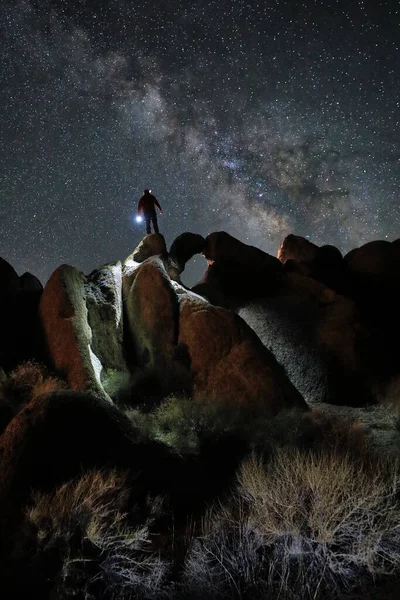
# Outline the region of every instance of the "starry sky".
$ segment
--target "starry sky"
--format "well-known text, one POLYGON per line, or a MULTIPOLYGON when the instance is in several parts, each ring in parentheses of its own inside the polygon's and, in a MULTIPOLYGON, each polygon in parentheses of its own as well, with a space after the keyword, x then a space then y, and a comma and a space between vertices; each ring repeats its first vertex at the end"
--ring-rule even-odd
MULTIPOLYGON (((137 204, 144 188, 150 188, 164 210, 158 222, 169 246, 177 235, 187 230, 204 235, 221 229, 276 256, 279 244, 288 233, 307 236, 314 244, 335 244, 343 253, 372 239, 400 238, 400 9, 397 1, 167 0, 2 0, 0 8, 0 131, 0 253, 20 274, 30 270, 44 283, 59 264, 70 263, 87 274, 99 266, 127 257, 145 233, 134 220, 137 204)), ((190 285, 199 279, 207 264, 198 256, 183 274, 183 281, 190 285)))

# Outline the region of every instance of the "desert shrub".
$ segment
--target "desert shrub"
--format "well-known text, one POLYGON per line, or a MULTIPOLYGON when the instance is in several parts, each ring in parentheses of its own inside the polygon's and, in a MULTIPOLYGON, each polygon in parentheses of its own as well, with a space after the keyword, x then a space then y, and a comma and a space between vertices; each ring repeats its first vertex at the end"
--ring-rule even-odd
POLYGON ((8 377, 4 378, 0 383, 0 397, 6 398, 9 403, 17 410, 27 403, 31 400, 41 395, 66 389, 66 384, 61 380, 53 376, 49 375, 45 367, 41 364, 34 361, 27 361, 20 365, 10 373, 8 377))
POLYGON ((189 397, 173 395, 168 397, 149 413, 142 411, 140 405, 135 408, 126 408, 126 414, 139 428, 145 437, 163 442, 181 453, 200 453, 205 444, 214 443, 227 436, 235 436, 239 439, 247 442, 252 446, 262 445, 273 446, 280 442, 287 442, 295 437, 301 415, 298 410, 283 411, 274 417, 264 412, 245 407, 232 406, 226 403, 216 402, 207 398, 193 400, 189 397))
POLYGON ((179 452, 199 454, 205 446, 222 440, 235 438, 245 444, 249 450, 254 450, 260 454, 273 452, 276 447, 289 446, 307 449, 319 448, 336 453, 350 453, 357 457, 368 453, 364 429, 358 421, 347 419, 339 415, 326 415, 319 408, 304 412, 297 409, 284 410, 273 416, 263 411, 243 406, 233 406, 205 398, 194 401, 188 396, 174 396, 169 397, 149 413, 144 413, 140 407, 127 409, 126 413, 135 423, 145 438, 158 440, 170 446, 179 452))
POLYGON ((29 573, 34 586, 51 588, 46 590, 54 598, 69 598, 73 596, 87 599, 102 598, 158 598, 169 568, 168 562, 161 559, 153 548, 149 528, 161 511, 162 503, 160 499, 148 499, 145 521, 134 524, 129 517, 129 499, 130 493, 127 481, 127 474, 112 470, 89 472, 79 479, 62 485, 52 494, 34 494, 32 506, 27 511, 19 542, 18 557, 29 556, 29 568, 24 568, 25 576, 29 573))
POLYGON ((385 576, 400 575, 400 509, 396 501, 400 480, 396 471, 383 464, 378 471, 366 470, 362 464, 344 455, 337 456, 329 452, 302 452, 292 449, 281 449, 267 465, 254 455, 243 462, 238 474, 238 482, 232 501, 211 511, 204 522, 202 535, 193 541, 186 560, 182 584, 188 596, 195 598, 262 598, 269 597, 298 599, 327 597, 332 598, 350 597, 353 592, 385 576))
POLYGON ((132 386, 129 373, 114 369, 107 369, 104 374, 102 371, 102 385, 104 389, 115 402, 118 403, 125 401, 123 400, 129 399, 132 393, 132 386))

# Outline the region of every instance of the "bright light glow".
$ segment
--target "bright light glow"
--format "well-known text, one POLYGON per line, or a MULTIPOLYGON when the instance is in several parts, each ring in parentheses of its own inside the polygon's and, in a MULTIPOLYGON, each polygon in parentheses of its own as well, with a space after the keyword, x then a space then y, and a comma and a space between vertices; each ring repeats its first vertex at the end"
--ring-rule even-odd
POLYGON ((136 222, 140 223, 141 221, 142 223, 143 217, 141 215, 137 215, 136 218, 136 222))

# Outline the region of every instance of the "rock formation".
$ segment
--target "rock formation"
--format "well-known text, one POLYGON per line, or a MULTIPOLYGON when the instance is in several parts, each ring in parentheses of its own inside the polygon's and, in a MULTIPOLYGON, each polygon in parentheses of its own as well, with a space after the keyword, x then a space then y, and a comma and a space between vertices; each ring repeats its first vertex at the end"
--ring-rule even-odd
MULTIPOLYGON (((63 265, 54 272, 43 290, 37 279, 28 273, 19 278, 7 261, 0 261, 1 298, 5 323, 0 365, 8 372, 22 357, 46 359, 41 331, 45 334, 49 363, 68 383, 72 390, 90 392, 107 401, 140 401, 143 390, 152 388, 155 396, 162 397, 169 393, 189 393, 195 399, 205 396, 235 404, 255 404, 273 413, 285 406, 305 406, 300 393, 310 402, 327 402, 359 406, 382 399, 388 389, 395 389, 400 373, 397 355, 391 349, 400 334, 400 321, 397 315, 399 292, 400 242, 373 241, 342 256, 338 249, 329 245, 320 247, 299 236, 290 235, 281 244, 276 258, 223 232, 214 232, 206 238, 186 231, 174 241, 168 254, 163 235, 149 234, 124 261, 103 267, 86 276, 71 266, 63 265), (36 347, 31 349, 22 335, 17 342, 30 350, 26 354, 9 352, 13 330, 8 315, 29 298, 33 309, 27 312, 38 331, 36 347), (201 281, 190 290, 179 281, 187 261, 196 253, 202 253, 208 261, 208 267, 201 281)), ((30 326, 22 319, 27 332, 30 326)))
POLYGON ((0 258, 0 309, 1 315, 0 319, 1 325, 0 350, 0 367, 9 371, 16 367, 22 362, 29 359, 46 360, 46 352, 38 310, 38 306, 43 288, 38 279, 30 273, 25 273, 20 277, 9 263, 0 258))

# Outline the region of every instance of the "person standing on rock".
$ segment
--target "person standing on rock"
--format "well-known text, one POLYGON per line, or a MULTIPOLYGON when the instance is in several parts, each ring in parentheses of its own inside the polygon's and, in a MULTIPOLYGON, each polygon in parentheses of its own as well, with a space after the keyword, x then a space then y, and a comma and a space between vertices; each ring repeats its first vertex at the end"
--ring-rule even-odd
POLYGON ((138 205, 138 215, 143 214, 145 220, 146 226, 146 233, 149 234, 151 233, 151 222, 153 223, 154 233, 159 233, 156 210, 156 206, 162 215, 162 211, 163 212, 160 205, 157 200, 155 196, 151 194, 151 190, 145 189, 143 195, 140 199, 138 205))

